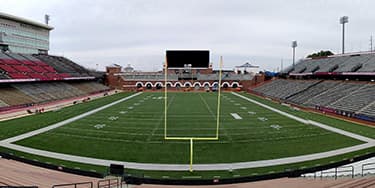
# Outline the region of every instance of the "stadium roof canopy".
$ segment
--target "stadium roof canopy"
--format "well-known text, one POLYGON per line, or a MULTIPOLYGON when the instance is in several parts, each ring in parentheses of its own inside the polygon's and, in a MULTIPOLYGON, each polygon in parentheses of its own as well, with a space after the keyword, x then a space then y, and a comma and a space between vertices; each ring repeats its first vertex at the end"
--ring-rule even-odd
POLYGON ((8 20, 12 20, 14 21, 23 23, 38 27, 44 28, 45 29, 50 30, 54 29, 54 28, 48 25, 37 22, 23 18, 19 17, 4 13, 0 12, 0 18, 6 19, 8 20))
POLYGON ((244 64, 240 66, 236 66, 236 68, 259 68, 259 66, 251 65, 251 64, 247 62, 247 63, 244 64))

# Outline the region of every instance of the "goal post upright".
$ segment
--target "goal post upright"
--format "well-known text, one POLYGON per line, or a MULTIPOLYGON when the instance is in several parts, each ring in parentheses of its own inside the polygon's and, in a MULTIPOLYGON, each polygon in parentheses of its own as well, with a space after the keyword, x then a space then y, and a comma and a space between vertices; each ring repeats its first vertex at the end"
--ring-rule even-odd
POLYGON ((220 116, 220 107, 221 101, 220 103, 221 99, 221 90, 222 74, 222 70, 223 60, 222 56, 220 56, 219 69, 219 76, 218 91, 217 108, 217 116, 216 120, 217 118, 216 125, 217 123, 216 132, 216 138, 218 141, 219 137, 219 132, 220 116))
POLYGON ((217 101, 217 105, 216 132, 214 138, 213 136, 209 137, 197 137, 191 136, 184 137, 172 136, 168 136, 168 130, 167 132, 168 126, 168 83, 167 85, 168 79, 168 59, 166 55, 165 57, 164 70, 165 71, 164 78, 164 140, 182 140, 189 141, 190 143, 189 148, 190 152, 189 159, 190 157, 189 167, 189 171, 193 173, 193 153, 194 155, 193 148, 194 140, 197 141, 214 141, 219 139, 220 120, 220 116, 221 94, 221 90, 222 74, 223 58, 224 57, 220 56, 218 80, 218 86, 217 93, 218 91, 217 101))
POLYGON ((167 55, 165 58, 164 71, 165 71, 164 90, 164 104, 165 102, 164 107, 165 111, 164 116, 164 139, 167 139, 167 111, 168 113, 167 109, 168 105, 167 104, 167 76, 168 68, 167 55))

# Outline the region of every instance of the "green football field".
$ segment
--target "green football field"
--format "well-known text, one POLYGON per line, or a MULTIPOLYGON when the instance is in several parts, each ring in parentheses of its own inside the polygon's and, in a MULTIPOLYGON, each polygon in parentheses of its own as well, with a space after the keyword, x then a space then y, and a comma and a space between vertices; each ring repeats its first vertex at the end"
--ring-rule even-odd
MULTIPOLYGON (((306 125, 257 105, 249 102, 230 93, 221 93, 219 116, 218 119, 218 93, 206 93, 192 92, 168 93, 167 104, 167 114, 165 114, 165 102, 164 93, 152 93, 143 93, 133 98, 66 125, 38 135, 16 142, 16 144, 44 150, 81 156, 132 162, 178 164, 189 164, 190 141, 184 140, 165 140, 165 129, 168 137, 215 137, 217 128, 217 122, 219 122, 219 135, 218 140, 194 141, 194 164, 239 162, 271 159, 317 153, 360 144, 363 142, 310 125, 306 125)), ((319 115, 297 111, 294 113, 303 113, 319 120, 319 115)), ((329 125, 330 121, 321 120, 329 125)), ((287 109, 293 114, 295 110, 287 109)), ((269 102, 262 99, 265 104, 269 102)))

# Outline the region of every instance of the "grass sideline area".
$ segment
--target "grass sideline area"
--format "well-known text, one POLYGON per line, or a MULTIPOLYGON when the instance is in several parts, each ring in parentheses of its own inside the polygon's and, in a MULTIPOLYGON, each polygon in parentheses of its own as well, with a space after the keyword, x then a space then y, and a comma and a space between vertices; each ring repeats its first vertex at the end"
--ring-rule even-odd
MULTIPOLYGON (((165 141, 162 139, 163 129, 160 118, 163 114, 163 95, 160 93, 146 93, 137 97, 150 96, 150 104, 144 105, 134 105, 139 101, 133 101, 137 98, 122 103, 105 110, 62 127, 34 137, 20 141, 19 143, 25 142, 33 146, 38 145, 34 140, 50 139, 65 142, 75 142, 77 138, 68 136, 61 140, 60 136, 45 137, 56 131, 69 131, 65 134, 73 134, 78 130, 63 130, 67 126, 81 126, 82 130, 77 137, 89 135, 99 138, 95 143, 91 142, 93 139, 82 139, 94 144, 99 144, 108 133, 113 134, 113 132, 124 130, 130 133, 115 138, 115 143, 122 139, 136 145, 140 143, 148 145, 155 146, 154 144, 171 144, 172 152, 181 151, 180 156, 185 155, 185 160, 174 160, 183 163, 187 163, 188 159, 188 142, 179 141, 177 142, 165 141), (131 118, 127 117, 123 121, 127 126, 137 124, 136 119, 142 120, 142 127, 137 127, 141 129, 119 129, 111 130, 106 134, 104 128, 111 128, 113 122, 114 127, 123 125, 116 125, 122 117, 107 119, 114 116, 113 114, 127 115, 131 114, 131 118), (92 128, 97 124, 87 123, 90 121, 97 123, 104 120, 108 120, 109 124, 101 128, 92 128), (98 134, 92 134, 92 130, 98 131, 98 134), (152 143, 145 143, 140 141, 145 140, 152 143), (149 134, 144 135, 145 131, 149 134), (119 113, 127 111, 126 113, 119 113), (30 140, 34 141, 29 143, 30 140)), ((240 144, 253 143, 258 145, 255 149, 260 148, 263 140, 248 140, 248 135, 253 136, 257 139, 262 138, 272 138, 273 135, 286 135, 289 142, 281 142, 283 147, 289 143, 293 146, 284 155, 289 153, 290 156, 299 155, 293 148, 296 143, 304 144, 324 138, 330 138, 335 140, 332 144, 339 143, 342 147, 357 144, 361 142, 333 133, 321 134, 310 138, 292 137, 307 131, 310 133, 321 133, 328 132, 319 128, 311 129, 305 125, 301 125, 292 121, 283 119, 277 115, 251 103, 245 102, 229 93, 224 93, 222 100, 223 115, 221 119, 220 138, 217 142, 198 142, 198 149, 197 157, 201 160, 201 154, 215 155, 217 154, 203 151, 210 149, 216 150, 221 148, 212 148, 211 144, 231 147, 240 144), (278 129, 270 126, 269 120, 276 122, 282 128, 278 129), (231 113, 236 113, 243 118, 241 123, 230 114, 231 113), (244 126, 255 126, 255 129, 243 129, 244 126), (257 118, 266 117, 267 121, 262 121, 257 118), (258 135, 266 131, 272 134, 258 135), (253 122, 259 120, 257 124, 250 124, 247 122, 253 122), (253 115, 261 115, 258 117, 253 117, 253 115), (255 112, 255 114, 249 114, 249 112, 255 112), (288 127, 291 123, 294 126, 288 127), (279 131, 285 129, 286 131, 279 131)), ((215 112, 216 104, 214 101, 216 97, 215 93, 196 95, 190 102, 186 102, 186 97, 192 93, 183 93, 187 95, 175 96, 173 101, 169 105, 171 119, 168 120, 170 125, 168 128, 170 135, 190 136, 209 135, 214 133, 212 125, 215 117, 210 111, 215 112), (185 118, 181 117, 181 113, 188 119, 194 119, 187 124, 184 124, 185 118), (202 122, 205 124, 203 127, 198 124, 202 122), (187 125, 193 128, 186 130, 187 125), (185 108, 181 108, 181 102, 185 108)), ((266 174, 272 172, 280 172, 286 169, 295 169, 315 166, 318 164, 327 164, 333 161, 338 161, 358 155, 374 152, 375 148, 368 148, 368 149, 329 158, 287 165, 281 165, 277 166, 229 171, 202 171, 190 173, 186 172, 143 171, 131 169, 126 171, 135 175, 140 174, 154 178, 162 178, 167 175, 171 178, 180 178, 184 176, 193 176, 198 175, 204 178, 212 178, 216 176, 228 178, 233 177, 266 174)), ((363 126, 321 115, 296 110, 253 95, 242 93, 248 97, 259 101, 263 103, 297 116, 317 121, 346 130, 362 135, 374 138, 375 129, 369 127, 363 126)), ((130 95, 122 93, 116 95, 103 98, 109 101, 95 102, 101 100, 101 98, 81 105, 88 105, 84 107, 77 105, 61 109, 65 111, 66 116, 56 121, 52 121, 48 116, 38 119, 38 122, 45 126, 52 124, 47 122, 58 122, 130 95)), ((14 153, 16 155, 47 162, 53 164, 99 172, 106 173, 107 167, 83 164, 37 156, 15 151, 5 148, 0 148, 1 151, 14 153)), ((22 120, 19 122, 28 122, 27 117, 31 121, 34 128, 28 131, 26 130, 20 133, 7 133, 13 136, 17 135, 37 129, 38 123, 34 122, 33 116, 30 116, 10 121, 22 120)), ((232 150, 224 149, 225 152, 235 152, 229 156, 242 155, 247 150, 236 150, 239 146, 232 150)), ((229 158, 221 157, 217 159, 227 162, 235 158, 229 158)), ((11 125, 0 126, 0 130, 8 130, 11 125)), ((146 147, 143 155, 150 155, 147 150, 151 147, 146 147)), ((263 157, 258 154, 253 160, 258 160, 263 157)), ((124 142, 120 142, 117 146, 109 149, 121 147, 124 142)), ((283 141, 277 139, 275 140, 268 140, 273 143, 283 141)), ((104 142, 107 144, 116 144, 110 140, 104 142)), ((98 153, 105 152, 102 150, 97 151, 94 147, 93 150, 98 153)), ((84 153, 89 148, 82 147, 84 153)), ((10 136, 3 136, 1 139, 12 137, 10 136)), ((265 147, 271 147, 271 144, 265 144, 265 147)), ((77 145, 86 144, 80 141, 77 145)), ((324 149, 331 150, 330 146, 324 149)), ((172 157, 177 155, 164 155, 172 157)), ((45 140, 44 144, 51 140, 45 140)), ((253 152, 252 148, 246 148, 253 152)), ((166 162, 173 163, 173 160, 166 162)), ((311 149, 309 145, 306 149, 311 149)), ((124 154, 129 156, 129 152, 124 154)), ((156 156, 150 156, 151 159, 156 156)), ((35 116, 42 116, 43 114, 35 116)))

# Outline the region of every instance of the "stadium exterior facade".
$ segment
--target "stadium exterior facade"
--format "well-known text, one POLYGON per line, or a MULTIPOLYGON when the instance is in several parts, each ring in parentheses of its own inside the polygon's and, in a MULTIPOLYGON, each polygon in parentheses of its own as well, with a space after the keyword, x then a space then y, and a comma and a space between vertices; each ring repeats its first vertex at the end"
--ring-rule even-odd
MULTIPOLYGON (((167 69, 167 75, 164 70, 159 72, 123 72, 121 66, 116 65, 107 67, 106 77, 107 84, 114 89, 121 89, 127 91, 137 91, 141 90, 150 91, 155 91, 160 90, 166 86, 169 90, 184 91, 215 91, 218 87, 219 75, 218 71, 213 70, 211 66, 206 68, 196 69, 192 70, 188 73, 184 72, 183 68, 179 70, 175 69, 167 69)), ((256 84, 264 81, 264 75, 260 74, 252 75, 254 74, 238 74, 233 71, 222 71, 221 88, 227 91, 237 91, 244 90, 256 84)))
POLYGON ((35 54, 47 54, 49 49, 49 33, 53 28, 53 27, 33 21, 0 12, 0 51, 10 51, 14 53, 35 54))

